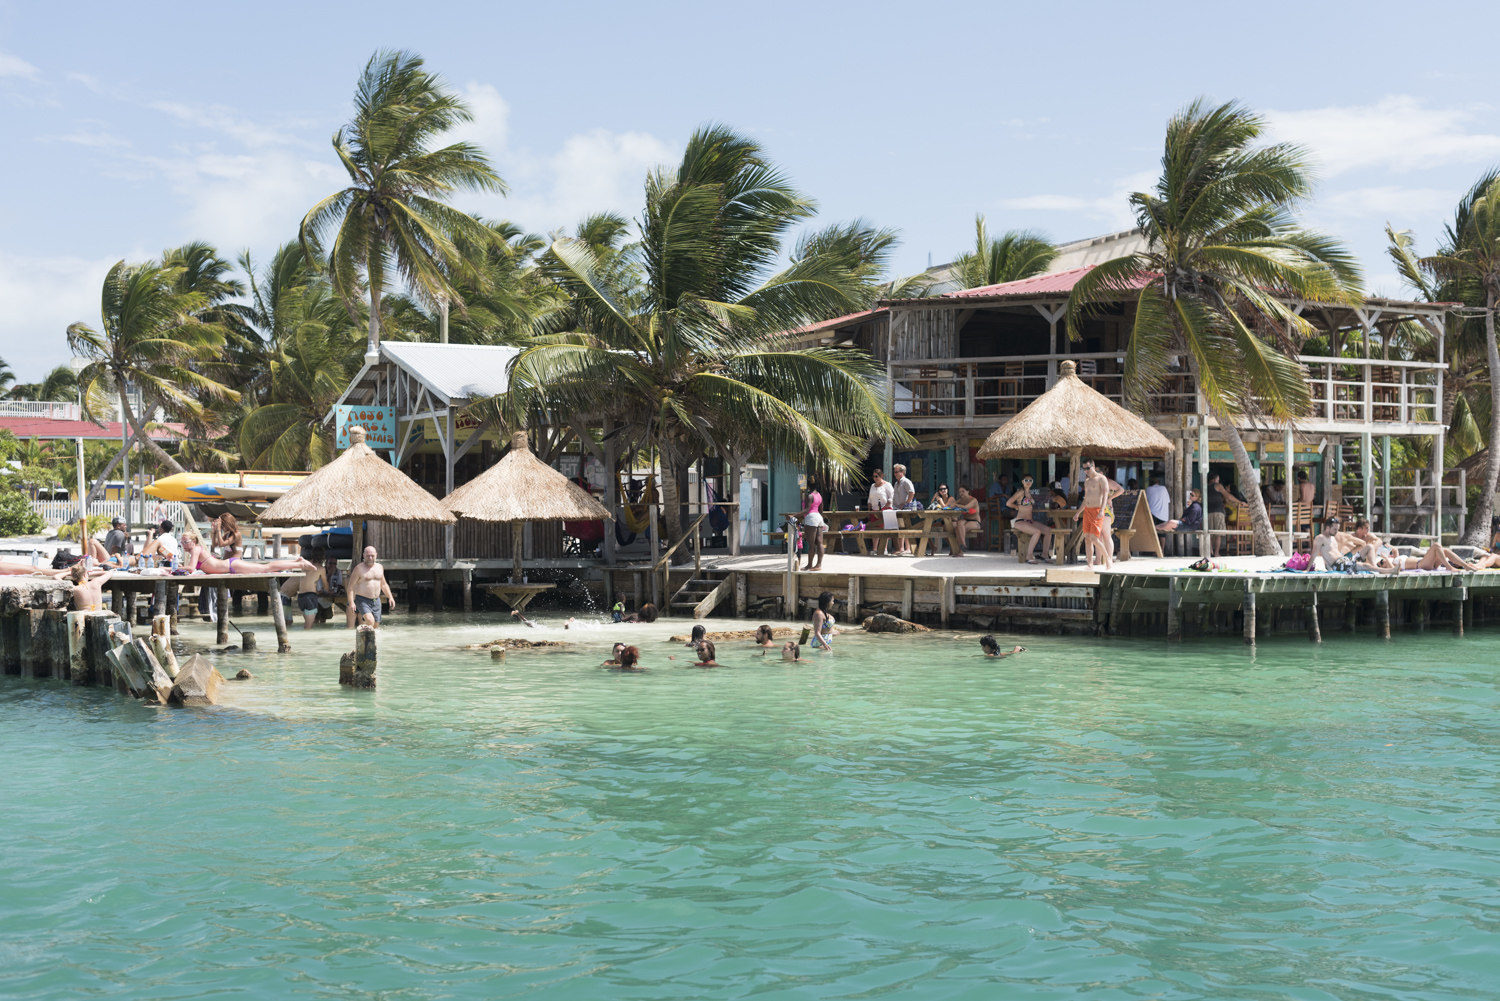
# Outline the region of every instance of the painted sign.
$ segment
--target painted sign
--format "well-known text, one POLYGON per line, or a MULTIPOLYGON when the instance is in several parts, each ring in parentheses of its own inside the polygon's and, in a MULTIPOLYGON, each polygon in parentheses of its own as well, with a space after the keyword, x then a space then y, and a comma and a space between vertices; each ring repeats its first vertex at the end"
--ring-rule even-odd
POLYGON ((349 448, 348 428, 355 425, 363 427, 366 432, 366 444, 373 449, 395 450, 396 446, 396 422, 394 409, 388 406, 364 405, 337 405, 335 409, 336 425, 336 448, 340 450, 349 448))

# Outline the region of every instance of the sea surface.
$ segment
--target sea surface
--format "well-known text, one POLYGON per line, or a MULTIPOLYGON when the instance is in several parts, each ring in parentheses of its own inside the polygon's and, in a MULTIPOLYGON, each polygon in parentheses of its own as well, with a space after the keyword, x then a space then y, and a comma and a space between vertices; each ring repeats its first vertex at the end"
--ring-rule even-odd
MULTIPOLYGON (((833 654, 787 665, 743 642, 720 645, 721 669, 698 670, 667 637, 685 624, 524 629, 493 617, 392 614, 382 632, 378 691, 352 692, 336 685, 338 654, 353 645, 343 631, 293 632, 294 654, 214 655, 226 676, 248 666, 255 679, 228 683, 226 704, 203 710, 157 710, 103 691, 14 678, 0 679, 0 998, 639 999, 1500 999, 1500 632, 1401 634, 1389 643, 1331 633, 1320 648, 1297 636, 1266 640, 1252 657, 1236 642, 1019 638, 1030 650, 1004 662, 983 660, 973 636, 837 637, 833 654), (511 654, 502 664, 461 645, 503 636, 568 640, 566 649, 511 654), (648 671, 630 676, 598 669, 614 639, 639 643, 648 671)), ((183 624, 189 643, 212 640, 204 625, 183 624)), ((274 648, 268 619, 245 619, 274 648)))

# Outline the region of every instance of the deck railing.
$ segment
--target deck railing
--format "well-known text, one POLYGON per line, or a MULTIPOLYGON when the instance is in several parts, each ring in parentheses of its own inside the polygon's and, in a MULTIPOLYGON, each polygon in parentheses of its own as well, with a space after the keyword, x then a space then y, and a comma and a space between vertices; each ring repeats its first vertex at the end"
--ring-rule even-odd
MULTIPOLYGON (((1125 405, 1123 359, 1117 352, 1099 353, 902 361, 890 363, 893 382, 892 414, 897 417, 984 418, 1013 416, 1044 393, 1056 378, 1057 365, 1066 359, 1077 363, 1079 378, 1118 404, 1125 405)), ((1434 363, 1301 356, 1307 370, 1312 406, 1305 419, 1376 424, 1436 423, 1439 419, 1437 384, 1439 366, 1434 363)), ((1161 414, 1196 414, 1200 409, 1191 375, 1185 372, 1172 374, 1160 391, 1149 395, 1149 410, 1161 414)))

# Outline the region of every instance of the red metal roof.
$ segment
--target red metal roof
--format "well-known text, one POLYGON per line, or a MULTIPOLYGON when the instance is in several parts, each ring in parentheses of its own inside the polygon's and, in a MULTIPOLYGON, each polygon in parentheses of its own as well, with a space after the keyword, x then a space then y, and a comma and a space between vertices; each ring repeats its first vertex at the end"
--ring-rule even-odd
MULTIPOLYGON (((105 422, 102 427, 89 421, 79 420, 64 420, 36 417, 2 416, 0 420, 0 428, 10 429, 18 438, 61 439, 76 438, 121 440, 122 430, 120 422, 105 422)), ((159 426, 148 434, 156 441, 176 441, 186 436, 185 425, 168 423, 159 426)))
POLYGON ((852 321, 868 318, 887 313, 886 309, 873 309, 844 315, 802 326, 786 331, 788 335, 811 333, 844 325, 852 321))
MULTIPOLYGON (((1094 264, 1043 274, 1015 281, 944 293, 943 298, 1003 297, 1012 295, 1069 294, 1073 288, 1084 275, 1093 269, 1094 264)), ((1138 288, 1145 286, 1146 279, 1144 275, 1136 281, 1131 283, 1131 287, 1138 288)))

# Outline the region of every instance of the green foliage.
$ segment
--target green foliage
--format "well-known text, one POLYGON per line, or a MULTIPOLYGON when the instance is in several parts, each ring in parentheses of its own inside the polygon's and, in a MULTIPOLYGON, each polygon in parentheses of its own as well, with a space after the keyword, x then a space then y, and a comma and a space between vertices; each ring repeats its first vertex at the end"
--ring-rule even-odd
POLYGON ((32 509, 29 499, 19 491, 0 486, 0 536, 11 536, 34 535, 42 532, 46 528, 44 519, 32 509))
MULTIPOLYGON (((865 308, 877 290, 877 273, 894 237, 859 223, 827 229, 803 238, 785 266, 777 268, 784 236, 813 213, 813 205, 776 170, 757 143, 716 125, 694 133, 676 170, 661 169, 648 175, 639 246, 621 250, 624 227, 586 220, 585 238, 558 238, 541 261, 542 269, 568 297, 567 328, 533 337, 514 365, 509 398, 496 402, 512 423, 540 411, 608 414, 622 424, 623 442, 656 449, 670 470, 711 448, 726 456, 762 449, 852 475, 870 438, 910 439, 886 413, 883 370, 864 353, 845 349, 791 348, 781 332, 813 320, 865 308)), ((675 537, 681 530, 674 475, 663 482, 668 531, 675 537)))
POLYGON ((432 301, 465 302, 449 276, 463 267, 464 259, 456 238, 483 245, 492 233, 476 219, 442 201, 458 190, 505 191, 505 185, 480 148, 464 142, 433 148, 450 130, 473 117, 461 99, 446 89, 441 79, 423 69, 423 60, 409 52, 378 52, 367 64, 356 91, 354 118, 332 136, 334 148, 351 181, 349 186, 314 205, 302 222, 300 239, 307 258, 317 259, 325 242, 333 290, 354 316, 355 304, 367 288, 370 299, 369 351, 378 348, 381 318, 380 300, 390 279, 399 278, 408 288, 432 301))
MULTIPOLYGON (((99 514, 90 514, 87 518, 87 535, 92 537, 109 527, 111 518, 107 515, 99 514)), ((77 540, 79 533, 79 527, 76 520, 58 527, 57 538, 64 540, 77 540)))
POLYGON ((1058 255, 1056 247, 1043 235, 1028 231, 1008 231, 993 240, 988 235, 984 214, 976 215, 976 240, 974 249, 959 256, 950 269, 951 279, 956 289, 969 289, 1018 280, 1047 272, 1058 255))
POLYGON ((51 370, 41 383, 18 383, 11 387, 9 394, 10 399, 33 401, 74 402, 77 397, 77 383, 75 375, 67 365, 58 365, 51 370))

